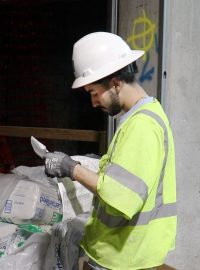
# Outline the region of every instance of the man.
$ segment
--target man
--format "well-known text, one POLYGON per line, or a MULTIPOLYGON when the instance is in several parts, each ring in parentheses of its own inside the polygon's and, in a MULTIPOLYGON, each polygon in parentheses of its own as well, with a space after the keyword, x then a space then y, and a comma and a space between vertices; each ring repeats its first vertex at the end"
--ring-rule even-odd
POLYGON ((174 249, 176 230, 176 192, 174 147, 172 133, 167 117, 158 101, 154 97, 149 97, 142 87, 136 82, 132 64, 143 55, 143 51, 131 50, 127 44, 118 36, 110 33, 102 32, 88 34, 74 44, 73 59, 76 78, 71 88, 84 87, 85 91, 90 93, 93 107, 99 107, 104 111, 113 116, 123 112, 116 132, 106 154, 100 159, 99 173, 96 174, 81 166, 78 162, 71 159, 68 155, 61 153, 50 153, 46 154, 45 169, 47 174, 51 176, 68 176, 79 182, 95 194, 94 209, 85 228, 84 236, 80 245, 89 257, 92 269, 102 269, 123 270, 146 269, 162 265, 169 251, 174 249))

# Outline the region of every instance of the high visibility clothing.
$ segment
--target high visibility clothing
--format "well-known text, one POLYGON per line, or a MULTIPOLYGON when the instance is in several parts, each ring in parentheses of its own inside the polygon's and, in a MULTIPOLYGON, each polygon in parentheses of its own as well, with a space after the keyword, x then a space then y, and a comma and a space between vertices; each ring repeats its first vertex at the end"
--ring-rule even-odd
POLYGON ((97 189, 98 196, 95 199, 93 212, 86 226, 84 237, 81 244, 87 255, 98 264, 106 268, 116 270, 124 270, 145 269, 160 265, 162 265, 169 251, 174 249, 177 223, 176 208, 176 187, 175 164, 174 144, 171 130, 168 119, 159 102, 155 99, 153 102, 143 105, 135 111, 124 121, 118 129, 113 139, 106 155, 102 157, 100 164, 99 177, 97 189))

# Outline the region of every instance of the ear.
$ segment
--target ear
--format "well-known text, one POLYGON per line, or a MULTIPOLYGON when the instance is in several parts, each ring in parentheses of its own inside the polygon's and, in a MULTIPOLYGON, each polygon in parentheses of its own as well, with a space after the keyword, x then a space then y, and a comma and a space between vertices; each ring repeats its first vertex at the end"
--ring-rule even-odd
POLYGON ((122 81, 115 77, 112 79, 112 82, 117 94, 119 94, 119 93, 121 89, 121 87, 123 83, 122 81))

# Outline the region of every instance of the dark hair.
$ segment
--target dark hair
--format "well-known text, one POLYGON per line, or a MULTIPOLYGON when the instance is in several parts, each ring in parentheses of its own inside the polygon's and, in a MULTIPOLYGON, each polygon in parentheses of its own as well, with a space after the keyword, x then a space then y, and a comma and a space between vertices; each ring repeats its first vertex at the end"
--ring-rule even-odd
POLYGON ((108 86, 109 88, 109 83, 111 79, 115 77, 125 82, 126 83, 133 83, 135 80, 135 73, 139 72, 138 71, 137 66, 135 62, 133 62, 133 63, 111 74, 106 77, 103 78, 95 82, 95 84, 100 84, 107 88, 108 86))

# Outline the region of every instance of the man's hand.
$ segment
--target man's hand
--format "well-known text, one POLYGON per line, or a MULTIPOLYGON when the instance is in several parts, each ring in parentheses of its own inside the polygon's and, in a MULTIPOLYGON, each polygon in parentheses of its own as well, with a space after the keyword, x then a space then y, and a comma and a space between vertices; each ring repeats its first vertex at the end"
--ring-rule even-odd
POLYGON ((80 164, 80 162, 74 160, 69 156, 61 152, 55 152, 51 153, 49 152, 44 155, 45 161, 45 173, 47 176, 54 177, 66 177, 64 176, 70 177, 73 181, 73 173, 74 169, 77 164, 80 164))

